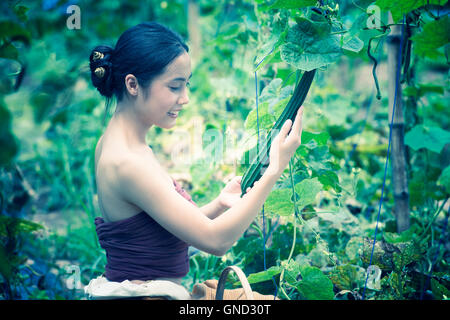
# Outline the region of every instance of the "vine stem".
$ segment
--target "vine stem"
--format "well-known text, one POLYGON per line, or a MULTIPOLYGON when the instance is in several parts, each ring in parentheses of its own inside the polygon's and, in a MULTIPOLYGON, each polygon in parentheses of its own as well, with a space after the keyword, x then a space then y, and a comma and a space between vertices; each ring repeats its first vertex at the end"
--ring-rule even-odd
MULTIPOLYGON (((286 265, 288 265, 290 261, 292 258, 295 247, 296 239, 297 224, 297 220, 298 212, 297 214, 296 195, 294 185, 292 170, 292 159, 290 159, 289 166, 289 173, 291 180, 291 186, 293 194, 294 204, 294 215, 295 213, 294 222, 293 239, 289 255, 287 259, 286 265)), ((279 285, 281 290, 285 296, 288 300, 292 300, 290 298, 284 289, 282 283, 284 276, 285 269, 284 267, 280 275, 280 280, 279 285)))

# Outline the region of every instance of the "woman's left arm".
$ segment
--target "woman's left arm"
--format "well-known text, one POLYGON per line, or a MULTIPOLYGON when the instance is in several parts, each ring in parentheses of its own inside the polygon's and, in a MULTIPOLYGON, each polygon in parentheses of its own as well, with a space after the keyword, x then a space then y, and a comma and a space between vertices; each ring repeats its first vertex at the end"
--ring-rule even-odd
POLYGON ((219 197, 217 197, 212 201, 204 206, 200 207, 200 209, 205 215, 206 216, 211 219, 214 219, 219 216, 229 208, 221 204, 219 197))

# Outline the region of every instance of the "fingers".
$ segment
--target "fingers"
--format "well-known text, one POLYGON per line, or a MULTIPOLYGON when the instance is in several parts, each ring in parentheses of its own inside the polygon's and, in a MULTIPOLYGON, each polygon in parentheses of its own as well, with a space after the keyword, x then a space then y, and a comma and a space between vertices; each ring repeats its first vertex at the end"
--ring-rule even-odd
POLYGON ((300 133, 302 125, 302 120, 303 110, 304 110, 301 106, 297 112, 293 126, 292 131, 292 132, 296 133, 300 133))
POLYGON ((302 123, 303 107, 300 107, 298 111, 297 112, 292 129, 289 135, 289 137, 293 136, 293 139, 301 141, 302 123))
POLYGON ((278 135, 280 137, 281 141, 284 141, 287 136, 292 125, 292 121, 291 119, 287 119, 281 128, 281 129, 278 135))
MULTIPOLYGON (((246 194, 247 193, 252 189, 252 187, 248 187, 246 190, 246 194)), ((259 182, 259 181, 255 181, 257 182, 254 182, 253 186, 254 188, 259 182)))

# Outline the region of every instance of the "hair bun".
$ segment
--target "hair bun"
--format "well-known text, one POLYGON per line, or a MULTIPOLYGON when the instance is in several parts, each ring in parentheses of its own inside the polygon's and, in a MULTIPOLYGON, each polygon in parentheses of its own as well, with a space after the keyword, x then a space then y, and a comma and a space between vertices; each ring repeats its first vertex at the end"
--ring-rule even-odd
POLYGON ((93 84, 102 95, 108 98, 112 97, 114 91, 112 85, 112 57, 114 49, 108 46, 96 46, 92 51, 89 60, 90 61, 91 79, 93 84))

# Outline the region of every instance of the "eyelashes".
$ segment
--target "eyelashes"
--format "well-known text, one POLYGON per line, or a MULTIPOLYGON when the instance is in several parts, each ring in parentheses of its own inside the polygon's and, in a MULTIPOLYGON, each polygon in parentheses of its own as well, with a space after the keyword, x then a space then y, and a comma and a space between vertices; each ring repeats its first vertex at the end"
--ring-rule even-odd
MULTIPOLYGON (((182 86, 178 87, 174 87, 170 86, 168 87, 173 91, 178 91, 182 89, 182 86)), ((188 88, 190 88, 190 84, 188 81, 186 84, 187 89, 188 88)))

